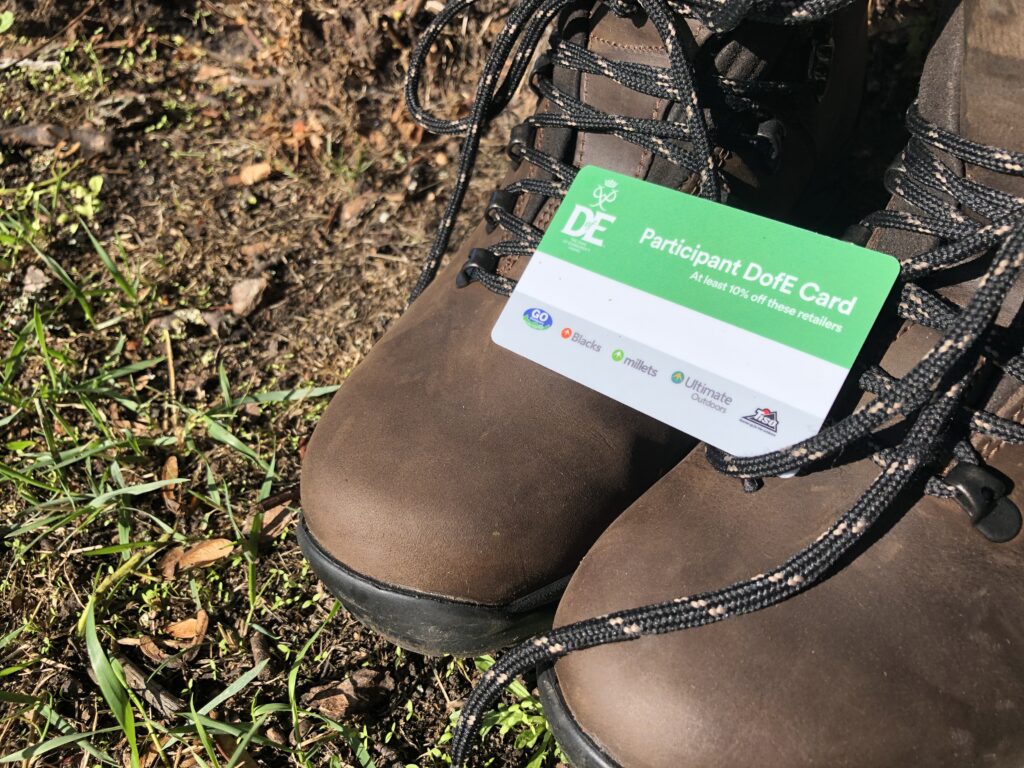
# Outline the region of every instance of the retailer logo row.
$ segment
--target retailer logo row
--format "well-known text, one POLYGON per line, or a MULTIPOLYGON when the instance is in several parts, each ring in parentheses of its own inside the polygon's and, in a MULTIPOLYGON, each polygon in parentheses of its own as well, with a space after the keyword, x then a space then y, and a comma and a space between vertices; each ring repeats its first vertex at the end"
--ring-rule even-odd
MULTIPOLYGON (((700 405, 725 414, 733 403, 733 397, 723 390, 717 390, 692 377, 688 377, 681 371, 676 370, 670 377, 672 384, 683 385, 692 392, 691 399, 700 405)), ((741 421, 748 425, 770 433, 777 433, 779 422, 777 411, 767 408, 756 408, 753 414, 741 417, 741 421)), ((628 357, 623 349, 617 348, 611 352, 611 359, 616 363, 621 363, 640 373, 653 377, 658 377, 658 370, 652 365, 639 358, 628 357)), ((529 308, 523 313, 523 318, 528 327, 538 330, 546 330, 552 327, 553 319, 549 312, 540 308, 529 308)), ((568 327, 564 327, 560 334, 563 339, 580 345, 596 353, 602 352, 602 346, 596 339, 589 339, 583 334, 568 327)))

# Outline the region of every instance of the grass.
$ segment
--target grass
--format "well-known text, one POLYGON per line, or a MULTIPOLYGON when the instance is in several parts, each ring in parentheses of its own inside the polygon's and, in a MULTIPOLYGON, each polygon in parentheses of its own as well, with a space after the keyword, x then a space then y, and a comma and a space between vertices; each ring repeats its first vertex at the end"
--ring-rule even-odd
MULTIPOLYGON (((360 767, 374 766, 365 727, 338 722, 302 706, 299 695, 310 661, 322 662, 331 654, 317 648, 324 629, 335 628, 340 606, 313 585, 304 565, 281 567, 262 544, 263 513, 241 514, 281 491, 280 455, 298 447, 280 420, 309 423, 336 386, 247 390, 234 383, 223 365, 217 368, 218 393, 201 408, 184 400, 174 386, 176 341, 168 330, 140 340, 126 330, 150 324, 152 287, 141 283, 122 249, 114 259, 81 218, 74 229, 92 249, 79 270, 92 276, 84 283, 46 255, 44 239, 22 227, 11 259, 35 256, 49 265, 62 291, 53 304, 30 300, 21 325, 6 329, 0 369, 0 397, 7 440, 0 464, 5 486, 3 540, 7 553, 0 599, 13 605, 28 581, 42 580, 48 588, 30 593, 42 597, 0 641, 1 679, 33 692, 0 691, 8 710, 0 719, 3 744, 28 744, 0 755, 0 762, 38 761, 53 752, 77 749, 99 764, 172 765, 184 752, 199 766, 246 766, 254 746, 298 766, 319 765, 340 739, 360 767), (205 639, 204 659, 185 684, 187 708, 157 711, 130 682, 116 650, 179 614, 171 606, 235 617, 236 623, 205 639), (45 681, 82 658, 83 645, 89 680, 88 700, 96 728, 82 728, 82 711, 70 719, 45 681), (176 547, 187 549, 217 536, 229 540, 228 556, 171 580, 161 575, 161 559, 176 547), (268 660, 245 668, 243 639, 255 632, 267 634, 284 663, 285 696, 264 693, 260 680, 268 660), (317 618, 315 630, 299 644, 264 628, 278 613, 295 611, 317 618), (228 700, 247 700, 248 718, 214 719, 212 711, 228 700), (280 745, 263 734, 268 720, 283 721, 292 739, 280 745), (196 689, 202 677, 222 692, 201 697, 196 689), (260 409, 256 421, 245 414, 252 407, 260 409), (188 477, 166 469, 189 468, 188 477)), ((510 689, 514 701, 493 714, 487 725, 531 753, 530 768, 542 765, 555 749, 536 699, 518 682, 510 689)), ((445 765, 451 720, 435 744, 424 749, 422 765, 445 765)), ((159 643, 164 671, 192 651, 159 643)), ((285 531, 270 546, 295 552, 285 531)), ((462 664, 451 663, 448 675, 471 680, 462 664)), ((57 207, 74 203, 58 193, 57 207)), ((477 669, 486 669, 491 660, 477 660, 477 669)))
MULTIPOLYGON (((289 337, 288 327, 239 331, 236 320, 223 339, 205 329, 204 313, 218 313, 216 288, 178 268, 183 238, 142 238, 123 222, 172 216, 186 205, 173 195, 161 212, 133 207, 136 179, 154 170, 205 195, 211 164, 225 176, 239 166, 225 137, 266 113, 248 110, 253 94, 227 85, 215 109, 182 84, 225 23, 210 3, 197 3, 165 29, 157 22, 116 30, 111 25, 80 28, 45 52, 56 68, 0 71, 1 118, 11 124, 92 120, 103 102, 126 91, 157 91, 159 108, 135 129, 140 148, 121 158, 85 158, 72 147, 0 150, 0 434, 0 765, 223 766, 281 765, 437 768, 451 764, 446 751, 460 702, 489 660, 428 659, 404 652, 364 631, 312 577, 291 536, 301 447, 340 379, 315 381, 296 371, 293 358, 265 354, 259 333, 289 337), (340 681, 367 666, 394 678, 394 690, 367 710, 336 718, 308 698, 310 687, 340 681), (203 139, 223 113, 232 115, 223 132, 203 139)), ((304 168, 296 144, 274 161, 283 188, 304 183, 319 197, 325 178, 349 193, 369 176, 405 166, 412 151, 393 148, 377 156, 367 140, 328 132, 316 161, 304 168)), ((560 758, 535 696, 518 682, 487 724, 495 766, 521 748, 530 768, 554 765, 560 758)), ((0 46, 35 47, 16 12, 0 12, 0 46)), ((264 190, 243 189, 226 201, 246 217, 268 210, 264 190)), ((229 275, 231 253, 221 248, 211 259, 229 275)), ((389 278, 395 306, 406 289, 389 278)))

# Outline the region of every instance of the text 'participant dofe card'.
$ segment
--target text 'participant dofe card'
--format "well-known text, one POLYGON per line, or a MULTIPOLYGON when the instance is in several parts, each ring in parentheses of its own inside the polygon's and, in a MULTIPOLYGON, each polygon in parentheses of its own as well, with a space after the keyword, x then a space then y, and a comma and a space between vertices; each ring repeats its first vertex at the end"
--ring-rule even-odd
POLYGON ((784 447, 817 434, 895 281, 900 267, 893 257, 596 167, 581 169, 491 333, 495 343, 736 456, 751 456, 784 447))

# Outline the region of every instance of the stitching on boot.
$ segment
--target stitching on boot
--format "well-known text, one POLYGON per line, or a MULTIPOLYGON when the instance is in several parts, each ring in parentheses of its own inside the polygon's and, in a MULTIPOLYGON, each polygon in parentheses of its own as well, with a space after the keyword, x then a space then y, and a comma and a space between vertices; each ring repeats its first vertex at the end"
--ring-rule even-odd
POLYGON ((665 53, 665 47, 653 45, 628 45, 617 42, 598 36, 593 36, 591 39, 596 42, 604 43, 609 46, 623 50, 638 52, 659 53, 665 53))
MULTIPOLYGON (((986 448, 982 450, 982 455, 986 462, 990 462, 1000 451, 1002 447, 1007 443, 985 437, 989 444, 986 448)), ((1020 418, 1024 412, 1024 403, 1023 401, 1010 418, 1012 421, 1020 423, 1020 418)), ((1001 413, 997 412, 997 415, 1002 415, 1001 413)))

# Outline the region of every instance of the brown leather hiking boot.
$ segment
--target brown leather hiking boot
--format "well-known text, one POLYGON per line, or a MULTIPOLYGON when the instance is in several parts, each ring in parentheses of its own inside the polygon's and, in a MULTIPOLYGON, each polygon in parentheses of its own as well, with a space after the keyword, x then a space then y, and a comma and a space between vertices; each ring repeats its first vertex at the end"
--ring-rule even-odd
POLYGON ((715 3, 716 13, 691 11, 686 19, 666 0, 588 2, 523 0, 514 6, 486 66, 471 116, 460 121, 441 121, 421 111, 416 96, 420 68, 434 38, 467 3, 450 3, 431 26, 413 57, 408 87, 414 115, 430 130, 467 136, 456 186, 410 309, 345 383, 314 433, 303 464, 300 543, 314 570, 357 618, 399 644, 421 652, 469 654, 495 648, 550 625, 555 603, 579 560, 605 527, 695 445, 692 439, 491 343, 490 330, 578 167, 593 164, 776 215, 785 213, 851 121, 861 78, 863 7, 829 13, 848 0, 811 0, 760 21, 742 21, 750 2, 715 3), (511 137, 512 170, 454 261, 429 288, 462 200, 485 124, 507 101, 551 22, 557 35, 531 76, 539 108, 511 137), (498 87, 503 64, 510 72, 498 87))
POLYGON ((887 210, 869 218, 870 245, 902 259, 901 292, 864 352, 855 406, 813 438, 778 453, 747 459, 695 451, 611 525, 582 562, 560 603, 555 630, 510 652, 493 667, 463 710, 464 728, 454 737, 454 766, 466 758, 474 724, 511 677, 535 664, 559 660, 541 676, 543 701, 557 737, 576 768, 724 768, 1020 766, 1024 761, 1024 536, 1019 536, 1024 495, 1024 359, 1020 326, 1024 283, 1024 6, 993 0, 969 0, 952 16, 928 60, 917 105, 908 117, 912 140, 887 182, 895 197, 887 210), (731 476, 773 478, 750 494, 731 476))

